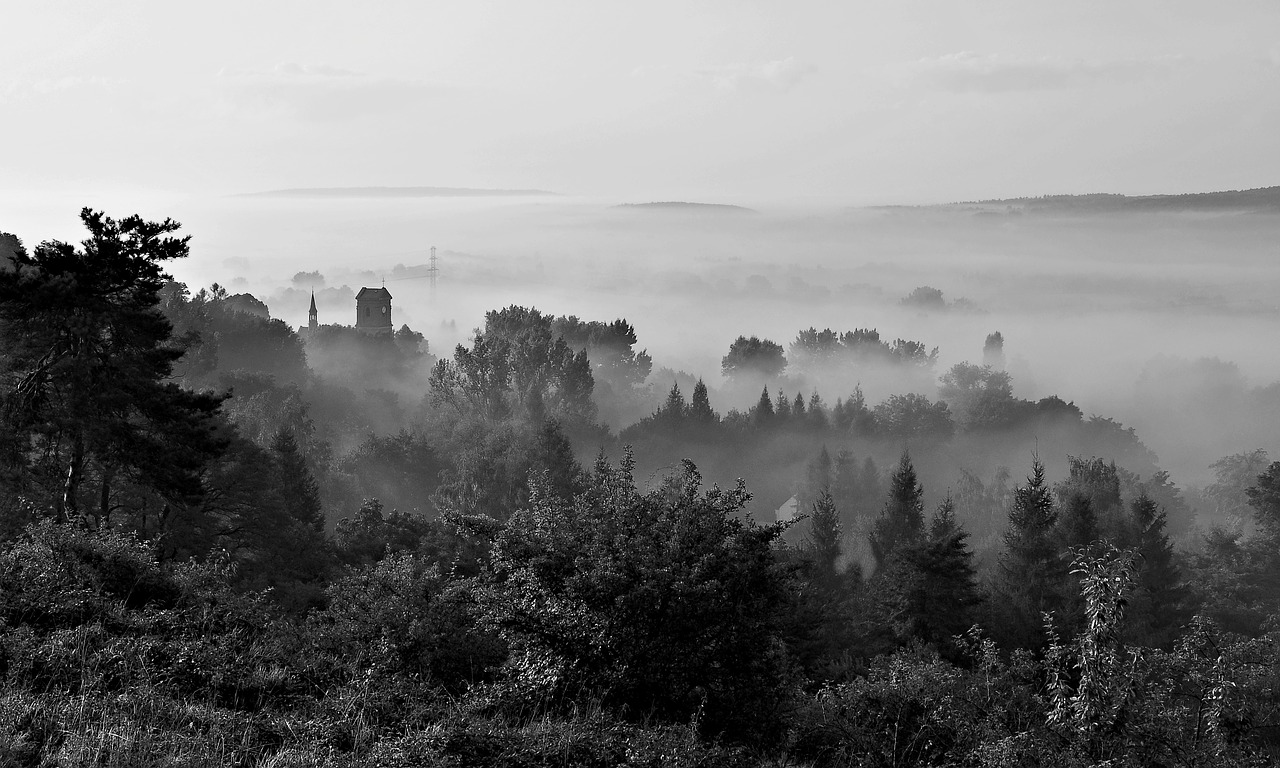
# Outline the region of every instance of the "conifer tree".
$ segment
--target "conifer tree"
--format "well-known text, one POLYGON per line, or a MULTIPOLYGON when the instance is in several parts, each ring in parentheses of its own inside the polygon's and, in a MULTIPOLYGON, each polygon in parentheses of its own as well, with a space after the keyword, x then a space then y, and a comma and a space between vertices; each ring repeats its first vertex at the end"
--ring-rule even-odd
POLYGON ((700 377, 694 388, 690 405, 688 409, 688 417, 694 422, 700 424, 709 424, 719 422, 719 417, 711 407, 707 386, 700 377))
MULTIPOLYGON (((860 484, 864 505, 869 504, 866 500, 874 499, 878 500, 883 497, 884 491, 881 480, 880 472, 873 458, 868 456, 863 463, 860 479, 860 484)), ((867 505, 866 509, 868 516, 875 507, 867 505)))
POLYGON ((860 384, 855 386, 854 392, 844 404, 845 418, 848 423, 848 428, 854 435, 869 435, 875 432, 875 417, 872 411, 868 406, 860 384))
POLYGON ((932 518, 927 539, 907 549, 904 558, 908 567, 899 581, 901 603, 898 612, 903 636, 914 637, 935 645, 946 654, 951 650, 951 638, 969 629, 976 622, 975 609, 984 601, 973 562, 974 555, 967 543, 968 535, 955 518, 955 506, 949 494, 939 505, 932 518))
POLYGON ((924 526, 923 509, 923 489, 919 482, 908 451, 904 450, 897 468, 891 477, 888 497, 870 535, 870 546, 878 568, 884 568, 898 548, 917 542, 922 535, 924 526))
POLYGON ((1005 550, 999 558, 996 588, 1000 605, 1006 613, 1005 631, 1008 642, 1019 647, 1032 647, 1042 644, 1042 613, 1058 609, 1060 602, 1058 592, 1064 572, 1053 535, 1057 514, 1042 462, 1037 455, 1033 460, 1032 471, 1025 485, 1017 488, 1004 537, 1005 550))
POLYGON ((809 400, 807 412, 810 425, 817 430, 826 430, 829 424, 829 419, 826 407, 818 392, 814 391, 809 400))
POLYGON ((788 419, 792 415, 791 402, 787 397, 783 391, 779 390, 774 408, 776 415, 782 419, 788 419))
POLYGON ((767 386, 765 386, 762 391, 761 396, 757 404, 752 410, 753 420, 756 426, 766 426, 772 423, 775 415, 773 404, 770 398, 767 386))
POLYGON ((806 536, 798 550, 796 601, 791 613, 789 645, 795 658, 811 680, 838 679, 847 673, 847 652, 854 643, 855 605, 862 573, 855 562, 841 568, 841 558, 844 540, 839 511, 830 493, 824 490, 810 507, 806 536))
POLYGON ((833 463, 825 444, 817 456, 809 463, 806 469, 806 482, 799 495, 802 509, 806 508, 817 501, 824 492, 830 494, 833 483, 833 463))
POLYGON ((676 381, 673 385, 661 410, 664 418, 673 421, 679 421, 684 418, 687 405, 676 381))
POLYGON ((805 400, 802 394, 798 391, 791 407, 791 411, 796 417, 803 416, 806 412, 806 407, 805 400))
POLYGON ((44 497, 63 519, 103 524, 116 506, 119 487, 135 483, 176 504, 200 497, 204 468, 228 446, 216 414, 224 397, 184 390, 169 378, 183 351, 160 307, 159 292, 169 278, 163 263, 189 255, 188 238, 171 236, 181 225, 170 220, 150 223, 135 215, 118 221, 85 207, 79 216, 91 235, 79 247, 58 241, 43 242, 30 254, 15 246, 7 268, 0 269, 0 355, 6 362, 0 374, 0 430, 10 433, 5 460, 19 480, 18 492, 44 497))
POLYGON ((1064 552, 1073 548, 1085 547, 1099 539, 1098 523, 1090 497, 1081 491, 1071 490, 1064 496, 1055 525, 1059 540, 1059 548, 1064 552))
POLYGON ((1143 489, 1129 507, 1131 525, 1136 534, 1136 552, 1139 556, 1137 577, 1130 612, 1131 634, 1145 645, 1168 646, 1188 617, 1189 590, 1175 561, 1173 547, 1166 533, 1166 514, 1143 489))
POLYGON ((816 501, 812 502, 809 523, 809 534, 805 543, 805 548, 814 564, 816 572, 822 580, 833 583, 836 579, 838 562, 841 554, 841 544, 842 528, 834 500, 829 490, 825 487, 818 493, 816 501))
POLYGON ((298 447, 293 431, 283 427, 273 435, 271 446, 276 463, 278 480, 286 508, 291 518, 303 526, 317 532, 323 531, 325 523, 317 483, 298 447))

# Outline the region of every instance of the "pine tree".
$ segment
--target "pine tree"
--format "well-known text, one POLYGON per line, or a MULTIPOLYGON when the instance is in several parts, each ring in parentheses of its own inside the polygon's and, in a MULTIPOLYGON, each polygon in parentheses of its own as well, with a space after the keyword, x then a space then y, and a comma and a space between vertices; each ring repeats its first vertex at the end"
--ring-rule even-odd
POLYGON ((834 500, 829 490, 824 487, 819 493, 816 500, 812 503, 809 524, 810 531, 805 544, 805 548, 814 564, 815 570, 820 579, 831 583, 835 582, 838 572, 838 563, 841 553, 842 528, 834 500))
POLYGON ((708 388, 700 377, 694 388, 690 405, 687 412, 689 419, 698 424, 711 424, 719 421, 719 417, 712 408, 709 399, 708 388))
POLYGON ((829 424, 829 420, 827 410, 823 401, 817 391, 814 391, 810 397, 807 411, 810 424, 815 430, 826 430, 829 424))
POLYGON ((865 517, 869 517, 873 514, 880 500, 884 495, 884 490, 881 480, 880 472, 873 458, 868 456, 863 463, 859 484, 862 496, 862 502, 861 507, 865 517))
POLYGON ((1166 533, 1166 514, 1147 494, 1144 488, 1130 506, 1130 523, 1136 534, 1137 544, 1135 548, 1139 557, 1136 587, 1129 612, 1131 631, 1135 638, 1146 645, 1165 646, 1172 642, 1178 631, 1190 617, 1188 609, 1189 590, 1175 561, 1173 547, 1166 533))
POLYGON ((955 519, 955 506, 950 495, 939 505, 931 520, 928 538, 906 550, 904 578, 899 579, 901 604, 897 612, 904 637, 911 636, 935 645, 943 652, 951 651, 951 638, 964 632, 976 622, 975 610, 984 600, 973 563, 974 554, 967 544, 968 534, 955 519))
POLYGON ((184 353, 171 324, 160 311, 160 291, 168 279, 163 262, 188 256, 188 238, 170 236, 181 226, 170 220, 150 223, 135 215, 118 221, 85 207, 80 218, 91 234, 79 247, 56 241, 44 242, 31 254, 14 247, 8 268, 0 269, 0 354, 6 363, 0 374, 0 432, 10 433, 3 462, 11 465, 22 491, 43 495, 62 519, 102 524, 118 506, 118 490, 134 483, 178 505, 196 500, 202 493, 204 469, 228 447, 217 413, 224 397, 184 390, 171 380, 174 364, 184 353))
POLYGON ((924 526, 923 509, 923 489, 919 482, 908 452, 904 450, 897 469, 891 476, 888 497, 869 537, 870 546, 878 568, 884 568, 898 548, 917 542, 922 535, 924 526))
POLYGON ((824 493, 830 494, 833 482, 833 463, 825 445, 824 445, 817 456, 809 463, 806 469, 806 478, 805 485, 798 495, 802 510, 815 502, 824 493))
POLYGON ((838 679, 847 674, 847 654, 854 643, 855 603, 862 574, 855 562, 841 569, 843 534, 839 512, 830 492, 822 492, 810 508, 807 536, 797 551, 797 586, 795 603, 790 612, 789 648, 809 679, 816 681, 838 679))
POLYGON ((1046 482, 1044 466, 1036 455, 1026 485, 1016 488, 1004 538, 1005 550, 999 558, 996 589, 1003 609, 1007 612, 1005 632, 1010 643, 1019 647, 1032 647, 1042 644, 1042 613, 1058 609, 1060 602, 1058 587, 1062 582, 1064 570, 1052 535, 1057 516, 1050 489, 1046 482))
POLYGON ((805 415, 806 411, 806 407, 805 400, 801 392, 797 392, 791 408, 792 413, 798 417, 805 415))
POLYGON ((290 517, 303 526, 317 532, 323 531, 325 522, 317 483, 298 447, 293 431, 283 427, 273 435, 271 445, 277 468, 277 474, 285 505, 290 517))
POLYGON ((679 424, 685 418, 688 407, 679 388, 678 383, 674 382, 663 406, 660 411, 662 418, 666 421, 679 424))
MULTIPOLYGON (((1064 553, 1073 548, 1086 547, 1099 539, 1098 523, 1092 502, 1089 496, 1077 490, 1071 490, 1064 496, 1055 526, 1059 539, 1059 547, 1064 553)), ((1068 554, 1067 559, 1072 559, 1068 554)))
POLYGON ((783 391, 779 390, 774 408, 777 416, 781 419, 788 419, 792 415, 791 406, 791 402, 787 397, 783 391))
POLYGON ((764 386, 761 396, 757 404, 752 410, 753 420, 756 426, 761 427, 770 425, 773 422, 775 415, 773 404, 768 391, 767 386, 764 386))

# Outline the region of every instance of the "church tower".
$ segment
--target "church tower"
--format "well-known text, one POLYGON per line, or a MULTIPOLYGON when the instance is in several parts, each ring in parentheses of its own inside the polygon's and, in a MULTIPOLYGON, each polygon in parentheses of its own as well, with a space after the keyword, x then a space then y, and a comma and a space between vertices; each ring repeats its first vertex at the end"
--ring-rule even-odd
POLYGON ((384 288, 374 288, 362 287, 357 295, 357 310, 356 329, 365 333, 374 334, 393 333, 391 310, 392 295, 384 288))
POLYGON ((318 313, 314 296, 314 291, 312 291, 311 300, 308 318, 308 328, 310 332, 314 333, 318 325, 318 313))

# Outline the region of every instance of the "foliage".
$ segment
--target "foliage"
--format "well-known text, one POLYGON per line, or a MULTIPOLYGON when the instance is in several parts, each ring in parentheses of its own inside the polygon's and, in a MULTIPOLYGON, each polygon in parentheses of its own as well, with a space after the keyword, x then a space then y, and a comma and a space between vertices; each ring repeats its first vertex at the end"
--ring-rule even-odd
POLYGON ((902 395, 892 395, 884 402, 874 408, 876 430, 885 435, 903 439, 922 438, 945 438, 952 435, 954 426, 948 405, 944 402, 933 403, 925 396, 913 393, 902 395))
POLYGON ((441 359, 432 370, 430 381, 432 403, 437 407, 446 407, 494 422, 515 414, 537 422, 551 416, 573 425, 589 425, 594 421, 596 410, 591 398, 594 381, 586 351, 575 352, 564 339, 553 333, 553 317, 543 315, 535 309, 512 306, 503 310, 487 312, 484 332, 477 331, 471 349, 459 344, 451 361, 441 359))
POLYGON ((748 337, 740 336, 730 345, 728 353, 721 360, 721 371, 727 378, 752 378, 768 379, 778 376, 786 367, 787 363, 782 346, 767 339, 761 339, 755 336, 748 337))
POLYGON ((171 501, 195 499, 202 492, 201 470, 224 446, 214 432, 221 397, 184 390, 169 379, 183 348, 172 338, 172 326, 158 310, 164 263, 188 255, 188 239, 169 236, 180 226, 174 221, 148 222, 135 215, 118 221, 86 208, 80 216, 90 235, 79 248, 56 240, 40 244, 32 254, 17 251, 11 269, 0 271, 0 335, 5 363, 0 400, 3 428, 19 438, 6 443, 4 462, 26 479, 17 491, 37 494, 67 520, 86 516, 100 523, 111 517, 121 485, 137 484, 171 501), (91 503, 85 488, 90 481, 94 486, 91 503))
POLYGON ((1065 576, 1058 549, 1052 535, 1058 516, 1046 478, 1044 467, 1037 456, 1033 459, 1032 472, 1025 484, 1014 491, 1014 500, 1008 514, 1008 523, 1004 535, 1005 550, 1000 557, 994 591, 999 595, 998 605, 1006 614, 1003 622, 1007 642, 1015 647, 1038 647, 1043 641, 1039 631, 1042 614, 1057 609, 1061 602, 1060 588, 1065 576))
POLYGON ((680 722, 696 719, 705 733, 767 738, 774 729, 789 670, 779 638, 779 613, 788 601, 788 577, 769 549, 782 528, 752 526, 738 516, 749 498, 744 488, 700 492, 701 477, 690 463, 658 489, 644 494, 635 486, 629 457, 618 469, 598 461, 586 490, 569 503, 537 486, 529 508, 517 514, 496 538, 491 561, 492 577, 481 595, 488 619, 512 648, 497 697, 509 705, 532 698, 548 702, 597 698, 619 714, 680 722))
POLYGON ((1016 416, 1015 409, 1017 404, 1013 396, 1011 378, 1008 373, 987 365, 981 367, 966 363, 957 363, 940 378, 939 398, 948 405, 958 424, 964 429, 987 429, 1007 426, 1016 416))

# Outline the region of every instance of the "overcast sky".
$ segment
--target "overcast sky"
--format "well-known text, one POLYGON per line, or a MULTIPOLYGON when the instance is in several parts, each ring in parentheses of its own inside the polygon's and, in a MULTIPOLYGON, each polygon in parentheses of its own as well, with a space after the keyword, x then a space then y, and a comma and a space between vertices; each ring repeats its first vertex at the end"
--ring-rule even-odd
POLYGON ((648 2, 307 2, 8 2, 0 12, 0 194, 149 190, 182 194, 217 194, 303 186, 410 185, 541 188, 569 194, 637 199, 755 200, 809 198, 850 203, 937 202, 995 196, 1096 191, 1151 193, 1245 188, 1280 184, 1280 2, 1030 1, 648 2))

